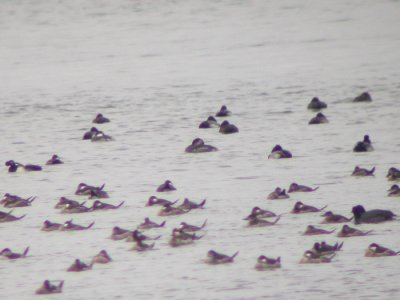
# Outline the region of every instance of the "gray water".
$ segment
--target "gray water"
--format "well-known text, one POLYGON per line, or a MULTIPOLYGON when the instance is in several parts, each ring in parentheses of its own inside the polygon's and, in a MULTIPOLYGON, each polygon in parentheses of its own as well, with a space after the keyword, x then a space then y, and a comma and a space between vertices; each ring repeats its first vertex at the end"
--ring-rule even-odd
MULTIPOLYGON (((288 213, 297 200, 349 216, 352 205, 363 204, 367 209, 384 208, 400 213, 399 200, 386 197, 386 190, 392 185, 384 178, 389 167, 399 167, 400 125, 400 5, 399 1, 183 1, 0 1, 0 115, 1 143, 0 194, 8 193, 38 197, 31 207, 14 209, 13 215, 28 214, 22 221, 0 224, 1 246, 20 252, 28 245, 31 249, 26 259, 0 262, 0 299, 30 299, 45 279, 64 279, 64 294, 43 297, 54 299, 325 299, 399 299, 400 264, 398 257, 366 258, 363 253, 370 243, 375 242, 400 251, 400 222, 357 226, 363 230, 374 230, 375 235, 345 240, 344 248, 330 264, 302 265, 298 263, 304 251, 321 239, 331 243, 341 240, 335 236, 305 237, 301 234, 309 224, 317 225, 323 220, 318 214, 295 215, 285 214, 276 226, 264 228, 247 228, 243 219, 255 205, 280 213, 288 213), (71 218, 52 208, 60 196, 86 201, 73 193, 80 181, 95 185, 105 184, 111 198, 106 202, 116 204, 123 200, 126 204, 119 210, 73 215, 74 222, 85 225, 96 222, 91 230, 79 232, 40 232, 43 221, 62 222, 71 218), (152 231, 150 235, 163 234, 154 251, 143 253, 129 251, 133 245, 108 239, 112 227, 135 228, 146 216, 157 221, 167 220, 166 228, 152 231), (188 198, 197 201, 207 198, 206 208, 178 217, 158 217, 156 208, 144 208, 147 199, 165 179, 171 179, 178 190, 163 196, 170 200, 188 198), (186 247, 172 248, 167 244, 171 230, 181 222, 201 224, 206 218, 208 222, 203 239, 186 247), (240 134, 222 136, 216 129, 200 130, 197 124, 217 111, 223 103, 234 113, 228 120, 240 128, 240 134), (55 152, 63 158, 65 165, 44 167, 42 172, 9 174, 4 166, 6 160, 43 165, 55 152), (80 140, 99 111, 111 119, 111 123, 97 126, 116 139, 106 144, 80 140), (102 249, 106 249, 114 261, 108 265, 95 265, 92 271, 68 274, 66 270, 76 257, 88 261, 102 249), (291 182, 320 187, 318 191, 308 194, 294 194, 289 201, 267 201, 266 196, 278 186, 287 188, 291 182), (310 126, 306 123, 316 114, 305 108, 314 95, 328 103, 327 116, 330 124, 310 126), (210 266, 203 262, 209 248, 228 254, 241 251, 232 265, 210 266), (184 149, 196 136, 219 148, 219 152, 194 155, 184 153, 184 149), (282 268, 272 272, 258 272, 253 269, 260 254, 282 258, 282 268), (356 154, 350 150, 364 135, 369 133, 375 148, 375 152, 356 154), (288 160, 267 160, 268 153, 278 143, 291 151, 295 157, 288 160), (377 168, 375 177, 359 179, 349 176, 356 165, 377 168), (374 101, 370 103, 352 103, 351 99, 364 91, 370 91, 374 101)), ((340 225, 318 225, 326 229, 340 229, 340 225)))

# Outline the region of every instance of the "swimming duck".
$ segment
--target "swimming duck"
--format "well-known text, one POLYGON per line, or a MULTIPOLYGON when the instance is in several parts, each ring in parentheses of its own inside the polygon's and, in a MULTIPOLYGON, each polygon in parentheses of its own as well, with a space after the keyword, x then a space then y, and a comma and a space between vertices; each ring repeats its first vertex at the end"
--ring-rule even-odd
POLYGON ((111 237, 109 237, 113 240, 120 240, 125 239, 132 234, 132 231, 125 229, 123 229, 117 226, 115 226, 114 228, 113 226, 111 237))
POLYGON ((180 225, 180 229, 182 229, 186 232, 196 232, 201 230, 205 227, 207 223, 207 219, 206 219, 201 226, 197 226, 188 224, 184 222, 181 222, 180 225))
POLYGON ((374 150, 372 146, 372 144, 368 135, 365 135, 363 141, 360 141, 354 146, 353 151, 356 152, 369 152, 374 150))
POLYGON ((320 235, 329 234, 333 233, 336 229, 329 231, 322 229, 314 227, 316 226, 308 225, 305 232, 304 231, 303 235, 320 235))
POLYGON ((258 257, 256 265, 255 264, 255 269, 260 271, 273 269, 280 268, 281 268, 281 264, 280 257, 279 257, 275 259, 269 258, 263 255, 262 255, 258 257))
POLYGON ((94 211, 95 210, 102 210, 117 209, 121 207, 124 203, 124 201, 122 201, 119 205, 115 205, 104 203, 98 200, 96 200, 93 204, 91 209, 94 211))
POLYGON ((99 189, 94 189, 90 191, 90 194, 89 199, 104 199, 109 198, 109 196, 107 192, 99 189))
POLYGON ((320 187, 312 188, 304 185, 300 185, 296 183, 292 183, 289 188, 288 193, 299 192, 311 192, 315 191, 320 187))
POLYGON ((220 127, 219 132, 223 134, 229 134, 238 133, 239 131, 239 130, 235 125, 231 124, 226 120, 224 120, 220 127))
POLYGON ((345 238, 346 237, 352 237, 369 235, 372 231, 373 230, 364 232, 360 230, 353 228, 347 225, 343 225, 343 226, 341 230, 337 235, 339 237, 345 238))
POLYGON ((217 253, 217 252, 213 250, 209 250, 207 254, 206 263, 211 264, 219 264, 232 263, 234 259, 238 254, 240 252, 237 252, 231 256, 228 256, 223 254, 217 253))
POLYGON ((148 229, 164 227, 164 226, 166 223, 166 221, 164 221, 160 224, 158 224, 152 221, 147 217, 146 217, 143 223, 138 226, 138 229, 148 229))
POLYGON ((84 140, 88 140, 92 139, 92 138, 95 134, 99 132, 99 131, 96 127, 92 127, 89 131, 85 133, 82 139, 84 140))
POLYGON ((102 131, 98 131, 94 133, 91 139, 92 142, 101 142, 110 141, 114 139, 111 136, 107 135, 103 132, 102 131))
POLYGON ((301 264, 310 263, 330 263, 332 259, 336 256, 336 253, 334 253, 330 255, 322 255, 322 256, 313 252, 309 250, 304 253, 303 257, 300 261, 301 264))
POLYGON ((86 271, 92 269, 93 263, 93 262, 89 265, 86 264, 82 262, 78 259, 76 259, 72 265, 67 269, 67 272, 77 272, 86 271))
POLYGON ((366 168, 361 168, 357 166, 356 166, 354 170, 353 171, 352 176, 374 176, 375 167, 374 167, 370 170, 364 169, 366 168))
POLYGON ((84 183, 80 183, 77 188, 75 192, 76 195, 91 195, 91 191, 103 190, 103 189, 105 186, 105 184, 99 187, 91 186, 84 183))
POLYGON ((45 220, 41 229, 41 231, 52 231, 61 230, 64 224, 54 223, 48 220, 46 220, 46 222, 45 220))
POLYGON ((353 102, 371 102, 372 100, 372 99, 369 93, 367 92, 363 92, 363 93, 353 99, 353 102))
POLYGON ((61 209, 68 205, 70 206, 68 207, 82 206, 87 202, 85 201, 81 203, 78 202, 78 201, 67 199, 69 198, 64 197, 60 197, 59 201, 58 202, 55 206, 56 209, 61 209))
POLYGON ((286 150, 285 150, 279 145, 275 145, 268 157, 268 159, 271 158, 275 159, 292 158, 292 155, 290 151, 286 150))
POLYGON ((9 167, 8 170, 8 172, 17 172, 18 170, 31 171, 41 171, 42 169, 42 167, 41 166, 29 164, 25 165, 19 163, 12 160, 10 160, 6 162, 5 165, 9 167))
POLYGON ((111 121, 110 120, 102 115, 100 112, 99 115, 98 113, 96 117, 92 122, 92 123, 101 124, 107 123, 111 121))
POLYGON ((12 209, 10 212, 6 213, 0 211, 0 223, 6 222, 10 222, 20 220, 26 216, 27 215, 23 215, 20 217, 16 217, 12 215, 11 216, 12 211, 12 209))
POLYGON ((308 105, 307 108, 311 110, 318 110, 327 108, 327 104, 319 99, 318 97, 314 97, 308 105))
POLYGON ((141 241, 150 240, 157 240, 161 238, 161 235, 154 237, 150 237, 145 235, 137 230, 135 230, 126 238, 126 242, 130 242, 135 241, 135 242, 139 240, 141 241))
POLYGON ((286 194, 286 190, 279 187, 277 187, 273 192, 268 195, 267 199, 272 200, 288 199, 289 197, 290 196, 286 194))
POLYGON ((174 207, 168 204, 167 204, 159 211, 158 215, 161 216, 168 216, 179 215, 187 213, 191 210, 190 209, 188 210, 183 209, 174 207))
POLYGON ((10 202, 27 201, 28 201, 32 202, 36 197, 23 198, 19 196, 15 195, 12 195, 8 193, 6 193, 3 198, 0 202, 0 204, 2 204, 10 202))
POLYGON ((172 234, 172 236, 169 242, 169 243, 172 247, 176 247, 193 243, 196 240, 198 240, 202 238, 204 236, 196 236, 196 234, 190 234, 186 232, 181 228, 180 229, 174 228, 172 234))
POLYGON ((193 140, 191 145, 188 146, 185 150, 185 152, 190 153, 196 153, 213 152, 218 150, 216 147, 209 145, 204 144, 204 142, 202 139, 198 138, 197 138, 193 140))
POLYGON ((325 217, 323 222, 321 223, 342 223, 349 222, 354 218, 348 218, 344 216, 337 214, 332 213, 334 212, 329 211, 327 212, 326 212, 321 216, 325 217))
POLYGON ((155 196, 151 196, 148 200, 146 206, 152 206, 157 205, 162 206, 167 205, 171 205, 175 204, 178 200, 172 201, 174 202, 164 199, 158 198, 155 196))
POLYGON ((75 213, 84 213, 92 211, 92 208, 89 208, 83 205, 79 205, 77 206, 73 204, 67 204, 61 209, 61 213, 66 213, 70 214, 75 213))
POLYGON ((391 186, 391 187, 388 191, 388 196, 393 197, 395 197, 400 196, 400 187, 397 185, 395 184, 391 186))
POLYGON ((262 219, 257 218, 259 217, 254 216, 250 216, 249 219, 248 226, 251 227, 261 227, 270 226, 274 225, 280 220, 281 216, 279 216, 275 219, 276 220, 272 222, 262 219))
POLYGON ((54 154, 51 159, 46 162, 46 165, 50 165, 63 164, 63 163, 59 157, 55 154, 54 154))
POLYGON ((371 243, 373 244, 370 244, 365 254, 366 257, 374 257, 391 256, 395 256, 400 254, 400 251, 397 252, 379 245, 375 243, 371 243))
POLYGON ((151 250, 154 248, 155 243, 149 244, 144 243, 142 240, 135 240, 136 244, 134 248, 131 250, 134 250, 140 252, 151 250))
POLYGON ((216 113, 216 117, 226 117, 231 115, 231 113, 227 108, 225 105, 222 105, 219 111, 219 112, 216 113))
POLYGON ((203 208, 206 202, 206 199, 205 199, 201 202, 200 203, 196 203, 191 201, 187 198, 185 198, 184 201, 178 208, 183 209, 190 210, 194 209, 198 209, 203 208))
POLYGON ((389 181, 400 180, 400 170, 393 167, 391 167, 388 171, 387 176, 385 177, 387 177, 389 181))
POLYGON ((0 202, 2 203, 4 207, 11 208, 20 207, 24 207, 31 206, 31 204, 35 199, 37 197, 30 197, 26 199, 21 198, 17 196, 13 197, 6 197, 0 202))
POLYGON ((319 212, 323 210, 327 207, 327 205, 321 208, 318 208, 311 206, 303 204, 301 201, 297 201, 292 211, 292 213, 296 214, 305 213, 319 212))
POLYGON ((51 281, 54 282, 59 282, 59 284, 57 285, 52 284, 49 280, 45 280, 43 284, 36 292, 36 294, 40 295, 41 294, 51 294, 62 293, 62 289, 64 282, 63 280, 59 281, 51 281))
POLYGON ((261 218, 265 218, 274 217, 276 216, 276 214, 270 211, 262 209, 258 207, 254 207, 251 212, 252 213, 243 220, 248 220, 253 217, 261 218))
POLYGON ((352 208, 352 212, 354 216, 354 223, 356 224, 367 223, 379 223, 392 220, 396 216, 393 212, 389 210, 385 210, 377 209, 366 211, 364 207, 361 205, 357 205, 352 208))
POLYGON ((206 129, 215 127, 219 127, 220 126, 217 121, 213 116, 209 116, 207 120, 200 123, 199 128, 206 129))
POLYGON ((0 253, 0 257, 1 257, 12 260, 14 259, 25 258, 27 255, 29 251, 29 247, 27 247, 22 254, 12 252, 9 248, 7 248, 3 249, 0 253))
POLYGON ((159 192, 167 192, 176 190, 176 188, 175 188, 170 180, 166 180, 165 182, 158 187, 156 191, 159 192))
POLYGON ((111 262, 112 260, 111 258, 105 250, 101 250, 97 255, 93 257, 92 262, 92 264, 96 263, 101 264, 105 264, 111 262))
POLYGON ((66 221, 63 226, 63 227, 60 228, 60 230, 67 231, 71 231, 86 230, 91 228, 95 223, 96 222, 93 222, 87 226, 83 226, 76 224, 72 223, 72 220, 68 221, 66 221))
POLYGON ((311 251, 320 256, 323 255, 329 255, 335 252, 340 251, 344 243, 345 242, 339 243, 337 243, 333 245, 330 245, 323 241, 324 242, 319 243, 319 242, 314 243, 313 249, 311 251))
POLYGON ((317 124, 324 124, 329 123, 329 122, 325 115, 321 113, 318 113, 317 115, 310 120, 308 124, 310 125, 317 124))

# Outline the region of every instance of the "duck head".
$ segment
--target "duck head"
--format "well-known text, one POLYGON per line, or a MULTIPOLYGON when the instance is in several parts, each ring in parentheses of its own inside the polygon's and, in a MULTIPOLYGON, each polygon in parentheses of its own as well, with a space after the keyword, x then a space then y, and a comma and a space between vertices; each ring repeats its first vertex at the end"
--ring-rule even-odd
POLYGON ((365 135, 363 141, 365 143, 371 144, 370 137, 369 139, 369 135, 365 135))
POLYGON ((197 138, 193 140, 192 143, 193 146, 202 146, 204 145, 204 141, 200 138, 197 138))
POLYGON ((209 116, 207 120, 207 121, 212 122, 217 122, 217 121, 213 116, 209 116))
POLYGON ((282 148, 279 144, 277 146, 276 144, 272 150, 272 152, 280 151, 284 150, 282 148))
POLYGON ((362 216, 362 214, 366 212, 365 208, 361 205, 357 205, 352 208, 352 212, 356 221, 358 219, 362 216))
POLYGON ((322 216, 327 217, 333 216, 333 213, 330 211, 325 212, 322 216))
POLYGON ((231 124, 226 120, 224 120, 221 125, 221 127, 226 126, 231 124))

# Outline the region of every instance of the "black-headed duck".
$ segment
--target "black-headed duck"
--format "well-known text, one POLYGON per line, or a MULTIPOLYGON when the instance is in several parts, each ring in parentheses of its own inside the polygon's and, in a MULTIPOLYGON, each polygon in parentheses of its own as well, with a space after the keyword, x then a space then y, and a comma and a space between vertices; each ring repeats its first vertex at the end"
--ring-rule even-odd
POLYGON ((220 264, 231 263, 233 262, 235 257, 240 253, 238 252, 237 252, 231 256, 228 256, 224 254, 219 253, 213 250, 209 250, 207 254, 206 263, 211 264, 220 264))
POLYGON ((353 102, 371 102, 372 100, 372 99, 369 93, 367 92, 363 92, 363 93, 353 99, 353 102))
POLYGON ((17 196, 13 197, 6 197, 0 202, 2 203, 4 207, 11 208, 20 207, 24 207, 31 206, 31 203, 37 198, 35 197, 30 197, 26 199, 21 198, 17 196))
POLYGON ((135 242, 139 240, 141 241, 150 240, 157 240, 161 238, 161 235, 154 237, 152 237, 145 235, 139 231, 137 230, 135 230, 126 238, 126 242, 130 242, 134 241, 135 242))
POLYGON ((312 188, 304 185, 300 185, 296 183, 292 183, 289 188, 288 191, 288 193, 301 192, 311 192, 315 191, 320 187, 312 188))
POLYGON ((78 259, 76 259, 72 265, 67 269, 67 272, 80 272, 84 271, 91 270, 93 265, 93 261, 92 263, 88 265, 84 263, 78 259))
POLYGON ((111 262, 112 260, 111 258, 106 251, 107 250, 101 250, 97 255, 93 257, 92 261, 92 265, 94 263, 102 264, 105 264, 111 262))
POLYGON ((94 135, 100 131, 95 127, 92 127, 89 131, 85 133, 82 139, 85 140, 91 140, 94 135))
POLYGON ((138 229, 143 229, 143 230, 147 229, 158 228, 164 227, 166 223, 166 221, 161 222, 163 223, 158 224, 152 221, 147 217, 146 217, 143 223, 138 226, 138 229))
POLYGON ((290 196, 286 194, 286 190, 279 187, 278 187, 266 197, 270 200, 275 200, 288 199, 289 197, 290 196))
POLYGON ((219 150, 215 147, 210 145, 206 145, 202 139, 201 138, 197 138, 193 140, 191 145, 188 146, 185 150, 185 152, 190 153, 198 153, 213 152, 219 150))
POLYGON ((377 243, 373 243, 371 244, 370 244, 365 254, 366 257, 375 257, 392 256, 396 256, 400 254, 400 251, 397 251, 397 252, 379 245, 377 243))
POLYGON ((61 213, 68 214, 85 213, 92 211, 94 209, 85 206, 83 205, 78 205, 78 206, 71 204, 67 204, 61 209, 61 213))
POLYGON ((199 128, 204 129, 212 128, 214 127, 218 127, 220 126, 217 121, 213 116, 209 116, 207 120, 200 123, 199 128))
POLYGON ((362 205, 357 205, 352 208, 352 212, 354 216, 354 223, 356 224, 367 223, 379 223, 393 220, 396 215, 391 211, 387 210, 375 209, 367 211, 365 209, 362 205))
POLYGON ((397 184, 393 184, 395 185, 392 185, 390 189, 388 191, 388 196, 391 197, 399 197, 400 195, 400 188, 397 184))
POLYGON ((13 252, 8 248, 3 249, 0 253, 0 257, 7 259, 14 260, 14 259, 25 258, 27 255, 29 251, 29 247, 27 247, 24 251, 24 252, 20 254, 21 253, 15 253, 13 252))
POLYGON ((178 208, 188 210, 204 208, 205 202, 206 204, 206 199, 205 199, 199 203, 196 203, 191 201, 187 198, 185 198, 183 203, 182 204, 178 206, 178 208))
POLYGON ((43 222, 43 227, 42 225, 41 231, 52 231, 61 230, 64 225, 59 223, 54 223, 48 220, 47 220, 43 222))
POLYGON ((310 120, 308 124, 311 125, 320 124, 324 124, 329 123, 329 122, 325 115, 321 113, 317 113, 317 115, 310 120))
POLYGON ((273 159, 277 159, 292 158, 292 155, 290 151, 284 149, 279 145, 275 145, 272 150, 268 157, 268 159, 272 158, 273 159))
POLYGON ((347 217, 337 214, 335 214, 331 211, 327 211, 321 216, 326 217, 323 219, 325 220, 321 222, 324 224, 340 223, 350 222, 353 218, 354 217, 348 218, 347 217))
POLYGON ((370 140, 369 135, 365 135, 363 141, 361 141, 357 142, 353 149, 354 152, 369 152, 374 150, 372 144, 370 140))
POLYGON ((63 164, 63 161, 55 154, 54 154, 51 159, 46 162, 46 165, 52 165, 63 164))
POLYGON ((319 110, 327 108, 327 104, 319 99, 318 97, 314 97, 310 102, 307 107, 308 109, 313 110, 319 110))
POLYGON ((96 222, 93 222, 87 226, 84 226, 76 224, 73 223, 71 219, 70 221, 66 221, 63 226, 60 230, 67 231, 77 231, 90 229, 95 223, 96 222))
POLYGON ((99 113, 92 122, 93 123, 98 124, 102 124, 110 122, 110 120, 102 115, 103 114, 99 113))
POLYGON ((304 231, 303 235, 322 235, 329 234, 333 233, 336 229, 334 229, 330 231, 318 228, 312 225, 308 225, 305 232, 304 231))
POLYGON ((173 185, 171 181, 170 180, 166 180, 165 182, 158 187, 156 191, 159 192, 166 192, 175 191, 176 189, 173 185))
POLYGON ((86 202, 86 201, 81 203, 77 201, 69 199, 65 197, 60 197, 59 201, 58 202, 55 206, 56 209, 61 209, 68 205, 71 207, 78 206, 83 206, 86 202))
POLYGON ((191 225, 185 222, 181 222, 180 225, 180 229, 182 229, 186 232, 196 232, 201 230, 204 229, 207 223, 207 219, 206 219, 201 226, 199 226, 191 225))
POLYGON ((159 205, 157 206, 172 205, 174 204, 179 200, 171 201, 164 199, 158 198, 155 196, 151 196, 148 200, 146 206, 152 206, 159 205))
POLYGON ((347 225, 343 225, 342 229, 340 231, 337 235, 337 237, 343 237, 341 238, 350 237, 365 236, 370 234, 371 232, 372 234, 372 229, 371 231, 367 231, 365 232, 351 227, 347 225))
POLYGON ((117 209, 121 207, 124 203, 124 201, 117 205, 115 205, 104 203, 98 200, 95 200, 91 208, 93 211, 96 210, 102 210, 117 209))
POLYGON ((250 215, 248 221, 248 226, 251 227, 263 227, 270 226, 274 225, 280 220, 281 216, 279 216, 275 219, 276 220, 271 222, 264 219, 259 218, 255 216, 250 215))
POLYGON ((239 131, 239 130, 235 125, 231 124, 226 120, 224 120, 221 125, 219 131, 220 133, 225 134, 229 134, 238 133, 239 131))
POLYGON ((63 280, 59 281, 60 280, 53 281, 45 280, 41 287, 37 290, 36 289, 36 294, 40 295, 45 294, 51 294, 62 293, 62 290, 64 282, 63 280), (59 282, 57 283, 59 284, 55 285, 50 282, 59 282))
POLYGON ((204 236, 196 236, 196 234, 190 234, 186 232, 181 228, 180 229, 174 228, 176 229, 173 229, 172 235, 170 240, 169 243, 172 247, 176 247, 184 245, 187 245, 192 243, 196 240, 198 240, 202 238, 204 236))
POLYGON ((113 240, 119 240, 126 239, 130 234, 131 236, 132 232, 131 230, 124 229, 117 226, 116 226, 114 227, 113 227, 111 236, 109 237, 113 240))
POLYGON ((303 257, 300 261, 301 264, 316 263, 330 263, 332 259, 336 256, 336 253, 334 253, 330 255, 321 255, 317 254, 312 251, 309 250, 304 253, 303 257))
POLYGON ((279 257, 275 259, 266 257, 267 256, 262 255, 258 257, 257 262, 255 266, 255 269, 260 271, 281 268, 281 262, 280 257, 279 257))
POLYGON ((19 163, 12 160, 10 160, 6 162, 5 165, 9 167, 8 170, 8 172, 16 172, 21 170, 24 171, 41 171, 42 169, 42 167, 41 166, 29 164, 25 165, 19 163))
POLYGON ((134 246, 132 250, 140 252, 151 250, 154 248, 155 243, 149 244, 144 243, 142 240, 136 240, 136 245, 134 246))
POLYGON ((316 207, 303 204, 301 201, 297 201, 295 205, 293 209, 292 208, 292 213, 295 214, 306 213, 319 212, 323 210, 327 207, 327 205, 321 208, 316 208, 316 207))
POLYGON ((375 167, 374 167, 370 170, 363 168, 358 167, 360 166, 356 166, 352 173, 352 176, 364 177, 367 176, 374 176, 375 167))
POLYGON ((222 105, 220 109, 216 114, 216 117, 226 117, 231 115, 231 111, 228 110, 226 105, 222 105))
POLYGON ((11 216, 12 211, 12 209, 10 212, 6 213, 0 211, 0 223, 6 222, 10 222, 19 220, 23 219, 26 215, 22 215, 21 217, 16 217, 12 215, 11 216))
POLYGON ((333 245, 329 245, 324 241, 320 243, 318 242, 314 243, 313 247, 311 251, 312 251, 316 254, 321 256, 322 255, 329 255, 335 252, 340 251, 344 243, 345 242, 339 243, 337 243, 333 245))
POLYGON ((105 184, 99 187, 91 186, 84 183, 80 183, 77 188, 75 192, 76 195, 91 195, 91 191, 100 191, 104 189, 105 185, 105 184))
POLYGON ((386 176, 389 181, 400 180, 400 170, 394 167, 390 167, 386 176))

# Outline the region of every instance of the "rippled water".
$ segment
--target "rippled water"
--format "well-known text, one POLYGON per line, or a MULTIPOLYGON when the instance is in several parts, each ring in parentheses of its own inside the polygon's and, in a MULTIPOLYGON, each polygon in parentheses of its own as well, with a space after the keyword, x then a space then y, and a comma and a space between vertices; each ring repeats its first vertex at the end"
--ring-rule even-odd
MULTIPOLYGON (((0 91, 1 164, 10 159, 24 163, 44 164, 55 152, 65 161, 65 165, 48 167, 39 173, 8 174, 4 166, 0 168, 0 192, 38 197, 31 207, 14 209, 14 215, 28 214, 22 221, 0 224, 1 247, 21 251, 28 245, 31 249, 27 259, 0 262, 0 299, 30 299, 44 279, 65 279, 64 293, 50 297, 56 299, 257 299, 269 297, 276 299, 315 299, 332 298, 395 299, 399 297, 399 260, 395 257, 372 259, 364 257, 364 251, 372 241, 400 251, 399 222, 358 226, 364 230, 374 229, 375 235, 345 240, 344 248, 330 265, 298 265, 303 252, 322 238, 301 236, 307 225, 322 222, 320 214, 284 215, 278 224, 270 228, 249 229, 242 219, 255 205, 280 213, 289 213, 296 200, 320 207, 327 205, 335 212, 349 216, 352 205, 363 204, 367 209, 386 208, 400 214, 399 200, 385 197, 390 184, 385 178, 389 166, 399 167, 400 59, 400 5, 399 1, 286 1, 5 1, 0 2, 0 91), (82 224, 96 223, 91 230, 80 232, 41 232, 43 220, 62 222, 70 218, 52 208, 60 196, 83 200, 72 193, 80 182, 98 185, 104 183, 111 196, 109 203, 126 202, 121 210, 73 215, 74 222, 82 224), (131 252, 129 243, 108 240, 113 225, 133 229, 147 216, 158 221, 167 220, 166 228, 149 233, 164 235, 156 244, 157 250, 146 253, 131 252), (168 199, 207 199, 206 209, 177 217, 157 217, 157 209, 143 207, 147 200, 165 179, 171 179, 179 191, 167 194, 168 199), (171 229, 182 221, 200 225, 206 218, 208 222, 205 238, 192 245, 173 249, 167 244, 171 229), (224 136, 213 130, 199 130, 198 124, 224 104, 234 113, 228 120, 239 127, 240 134, 224 136), (101 249, 107 249, 115 262, 104 266, 95 265, 91 272, 67 273, 66 268, 77 258, 87 261, 101 249), (97 127, 116 138, 112 143, 93 143, 81 140, 83 133, 92 126, 91 121, 99 111, 113 122, 97 127), (292 182, 321 187, 316 193, 293 195, 291 200, 271 201, 265 198, 276 186, 287 187, 292 182), (325 113, 331 123, 318 126, 306 125, 314 114, 305 108, 314 95, 329 103, 325 113), (240 251, 233 265, 209 267, 203 261, 209 248, 228 254, 240 251), (257 256, 282 256, 282 269, 271 272, 258 272, 253 269, 257 256), (219 152, 195 155, 185 154, 184 149, 196 136, 219 148, 219 152), (267 155, 277 142, 293 152, 295 158, 288 160, 268 160, 267 155), (350 150, 365 133, 370 135, 376 150, 370 153, 356 154, 350 150), (375 177, 357 179, 350 176, 355 165, 377 168, 375 177), (374 102, 352 104, 351 99, 365 90, 370 91, 374 102)), ((323 237, 329 244, 339 240, 334 235, 323 237)), ((325 228, 341 228, 337 225, 320 225, 325 228)))

